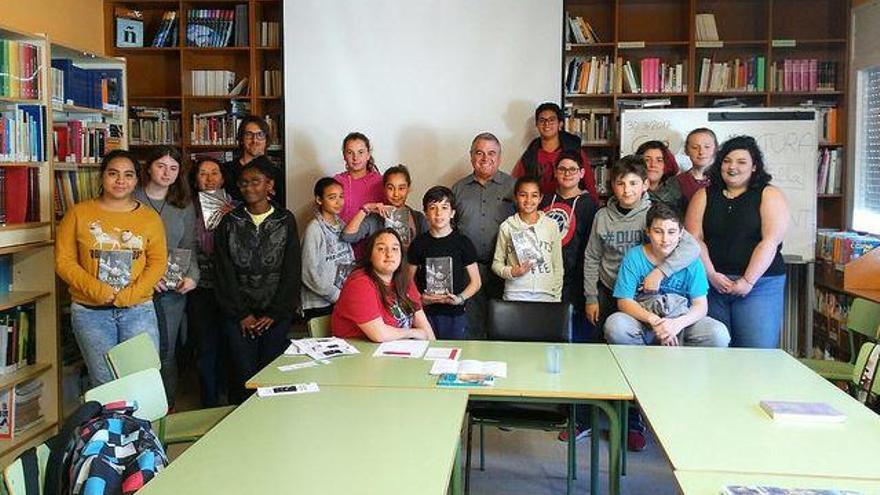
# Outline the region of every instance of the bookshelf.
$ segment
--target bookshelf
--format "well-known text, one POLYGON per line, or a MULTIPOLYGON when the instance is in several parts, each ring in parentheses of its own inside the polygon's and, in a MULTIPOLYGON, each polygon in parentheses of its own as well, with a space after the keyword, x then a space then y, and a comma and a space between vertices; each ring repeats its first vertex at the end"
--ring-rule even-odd
POLYGON ((35 111, 36 118, 28 129, 28 156, 0 156, 0 170, 7 182, 2 192, 4 221, 0 227, 0 253, 9 263, 11 285, 8 292, 0 294, 0 311, 14 311, 20 308, 33 307, 31 337, 34 341, 32 358, 20 361, 19 365, 0 375, 0 390, 14 396, 14 390, 34 378, 43 383, 37 401, 42 417, 23 430, 0 440, 0 465, 5 465, 26 448, 47 438, 56 431, 60 416, 59 401, 57 316, 54 262, 51 146, 51 126, 48 73, 50 46, 45 36, 21 32, 0 25, 0 44, 12 53, 9 43, 14 43, 18 59, 12 64, 5 56, 0 72, 0 112, 7 118, 23 117, 26 112, 35 111), (24 189, 15 186, 18 193, 27 192, 24 196, 11 196, 10 184, 25 176, 24 189), (27 207, 23 218, 14 212, 16 205, 27 207))
MULTIPOLYGON (((174 130, 165 141, 143 140, 134 133, 131 149, 141 157, 145 157, 156 144, 171 144, 180 148, 184 157, 210 153, 229 158, 236 147, 225 140, 193 139, 194 117, 224 110, 241 115, 252 114, 270 117, 276 129, 268 144, 270 153, 281 152, 281 132, 278 126, 283 120, 283 98, 278 87, 283 63, 280 36, 283 2, 278 0, 154 1, 150 0, 132 1, 104 0, 105 51, 108 55, 125 57, 131 77, 128 83, 128 101, 133 113, 140 107, 167 109, 167 125, 174 130), (184 34, 193 22, 189 13, 206 9, 235 11, 236 18, 228 44, 214 41, 210 47, 192 46, 184 34), (197 96, 193 90, 193 74, 198 71, 232 71, 235 85, 247 77, 247 85, 241 94, 222 96, 197 96), (143 47, 117 47, 116 18, 122 9, 135 10, 141 13, 143 24, 143 47), (171 42, 161 47, 150 47, 156 34, 160 32, 168 12, 176 12, 174 23, 178 32, 176 43, 171 42), (235 31, 240 18, 246 23, 246 36, 237 40, 235 31), (272 77, 266 71, 276 71, 272 77)), ((237 120, 205 116, 202 125, 236 128, 237 120)))

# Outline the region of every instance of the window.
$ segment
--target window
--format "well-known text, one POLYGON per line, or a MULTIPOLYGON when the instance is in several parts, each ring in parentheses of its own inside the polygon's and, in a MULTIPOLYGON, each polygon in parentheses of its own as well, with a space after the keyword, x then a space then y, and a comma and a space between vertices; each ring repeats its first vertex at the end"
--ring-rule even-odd
POLYGON ((857 89, 855 169, 855 182, 853 192, 854 203, 852 223, 853 230, 866 231, 880 235, 880 65, 858 71, 857 89))

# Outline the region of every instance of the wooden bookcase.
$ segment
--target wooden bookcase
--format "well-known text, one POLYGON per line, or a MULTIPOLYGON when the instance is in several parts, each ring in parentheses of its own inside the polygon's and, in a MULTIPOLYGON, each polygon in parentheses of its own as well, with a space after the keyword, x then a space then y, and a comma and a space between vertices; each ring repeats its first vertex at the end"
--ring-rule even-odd
MULTIPOLYGON (((52 194, 52 162, 48 159, 44 161, 0 163, 0 167, 25 167, 39 170, 39 221, 24 223, 0 225, 0 255, 10 255, 12 262, 12 291, 0 297, 0 310, 13 309, 21 305, 34 303, 36 311, 36 325, 34 335, 36 342, 36 362, 0 376, 0 388, 12 393, 13 387, 33 378, 39 378, 43 384, 39 405, 43 418, 32 427, 8 439, 0 439, 0 466, 5 465, 27 447, 40 442, 54 434, 59 421, 58 348, 56 301, 55 294, 52 194)), ((20 32, 0 26, 0 39, 24 42, 39 47, 40 53, 39 66, 34 73, 40 82, 40 91, 36 98, 16 98, 0 96, 0 108, 6 110, 19 104, 36 105, 46 110, 49 104, 48 81, 49 43, 45 36, 20 32)), ((51 143, 51 119, 47 116, 44 120, 45 132, 44 143, 51 143)), ((46 151, 47 157, 51 155, 51 146, 46 151)))
MULTIPOLYGON (((834 104, 838 110, 836 143, 823 143, 821 147, 838 148, 842 150, 846 141, 847 63, 850 6, 847 0, 566 0, 564 11, 571 16, 580 16, 589 22, 598 36, 600 43, 584 44, 562 43, 564 84, 568 58, 577 56, 609 58, 613 62, 619 57, 634 62, 646 57, 657 57, 666 62, 687 64, 687 91, 676 93, 635 94, 629 93, 591 94, 566 94, 564 87, 561 101, 575 109, 611 108, 619 119, 618 101, 622 99, 648 99, 669 98, 673 107, 708 107, 718 98, 738 97, 751 106, 795 106, 808 100, 834 104), (796 92, 765 91, 701 92, 697 89, 699 65, 704 57, 722 61, 753 56, 764 56, 768 75, 771 64, 789 58, 811 58, 837 62, 837 78, 834 91, 796 92), (696 15, 700 13, 714 13, 720 42, 696 41, 696 15)), ((823 194, 818 197, 818 227, 844 228, 847 185, 843 174, 842 191, 837 194, 823 194)), ((618 141, 611 140, 605 143, 586 143, 590 156, 610 156, 612 161, 619 153, 618 141)))
MULTIPOLYGON (((271 117, 278 129, 277 135, 282 137, 283 109, 283 95, 264 96, 263 71, 282 69, 282 53, 280 42, 275 46, 261 46, 261 23, 268 22, 282 23, 282 0, 276 0, 150 0, 132 1, 104 0, 105 54, 126 58, 130 76, 127 81, 129 106, 163 107, 180 113, 181 143, 175 143, 181 150, 184 157, 205 152, 232 152, 236 147, 231 144, 214 145, 194 144, 191 139, 192 115, 231 108, 231 100, 242 100, 249 105, 251 114, 271 117), (218 48, 186 46, 187 12, 194 9, 234 9, 238 5, 246 5, 248 12, 248 42, 246 46, 233 46, 218 48), (248 91, 240 96, 192 96, 192 70, 234 70, 236 83, 244 77, 248 77, 248 91), (144 23, 144 48, 117 48, 116 43, 116 8, 123 8, 141 11, 144 23), (149 47, 166 11, 177 11, 178 43, 174 46, 157 48, 149 47)), ((132 145, 131 149, 141 156, 146 156, 154 145, 132 145)), ((270 152, 281 151, 281 140, 268 143, 270 152)))

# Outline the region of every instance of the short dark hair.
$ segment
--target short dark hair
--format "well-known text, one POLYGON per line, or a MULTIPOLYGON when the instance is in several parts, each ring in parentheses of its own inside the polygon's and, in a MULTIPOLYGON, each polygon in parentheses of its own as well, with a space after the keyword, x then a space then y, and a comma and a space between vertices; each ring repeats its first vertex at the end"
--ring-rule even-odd
POLYGON ((432 187, 425 192, 422 201, 423 209, 426 210, 431 203, 438 203, 446 200, 452 205, 454 205, 454 194, 448 187, 440 185, 432 187))
POLYGON ((738 150, 746 150, 750 155, 755 169, 750 178, 748 188, 761 188, 770 183, 773 176, 766 171, 763 154, 755 139, 750 136, 743 135, 732 137, 724 142, 721 146, 720 150, 716 153, 715 160, 709 172, 710 177, 713 185, 724 188, 723 176, 721 172, 721 165, 725 157, 733 151, 738 150))
POLYGON ((610 179, 612 183, 619 178, 631 173, 637 175, 643 180, 647 180, 647 169, 643 157, 637 154, 630 154, 621 158, 611 167, 610 174, 610 179))
POLYGON ((515 183, 514 190, 514 194, 517 194, 522 186, 526 184, 533 184, 537 186, 539 190, 541 186, 539 177, 534 176, 530 175, 526 175, 517 179, 515 183))
POLYGON ((404 175, 408 185, 412 184, 410 172, 406 166, 402 164, 398 164, 398 165, 390 167, 383 173, 383 185, 387 183, 390 177, 390 176, 399 174, 404 175))
MULTIPOLYGON (((250 170, 255 170, 274 182, 276 178, 276 167, 267 156, 263 155, 255 158, 242 167, 239 176, 240 177, 246 172, 250 170)), ((239 187, 237 183, 235 187, 239 187)))
POLYGON ((236 133, 236 139, 240 151, 244 150, 244 136, 245 130, 248 124, 256 124, 264 134, 266 134, 267 140, 269 133, 269 125, 263 117, 256 115, 247 115, 241 120, 236 133))
POLYGON ((646 220, 646 228, 650 229, 655 220, 674 220, 681 228, 682 224, 682 219, 679 211, 662 202, 657 202, 652 204, 647 213, 646 220))
POLYGON ((317 198, 322 198, 327 188, 331 186, 336 185, 342 187, 341 183, 332 177, 323 177, 317 181, 314 186, 314 196, 317 198))
POLYGON ((117 159, 125 159, 131 162, 134 167, 136 172, 138 171, 138 167, 139 161, 133 153, 127 150, 119 149, 111 151, 104 155, 101 161, 99 170, 101 175, 103 175, 110 162, 117 159))
POLYGON ((564 114, 562 110, 558 104, 551 102, 544 102, 537 107, 535 111, 535 120, 537 124, 539 114, 545 111, 553 111, 559 121, 564 120, 564 114))
POLYGON ((564 150, 558 156, 554 163, 554 170, 561 162, 561 161, 566 159, 574 161, 578 166, 579 168, 583 169, 584 165, 580 151, 574 150, 564 150))

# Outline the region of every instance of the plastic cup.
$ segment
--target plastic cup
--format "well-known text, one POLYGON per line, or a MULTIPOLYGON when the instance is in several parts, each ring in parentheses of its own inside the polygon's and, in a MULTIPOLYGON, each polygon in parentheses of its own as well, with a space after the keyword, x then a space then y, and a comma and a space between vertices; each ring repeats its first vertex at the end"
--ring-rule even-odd
POLYGON ((549 374, 557 374, 561 372, 561 348, 557 345, 551 345, 546 347, 546 369, 549 374))

